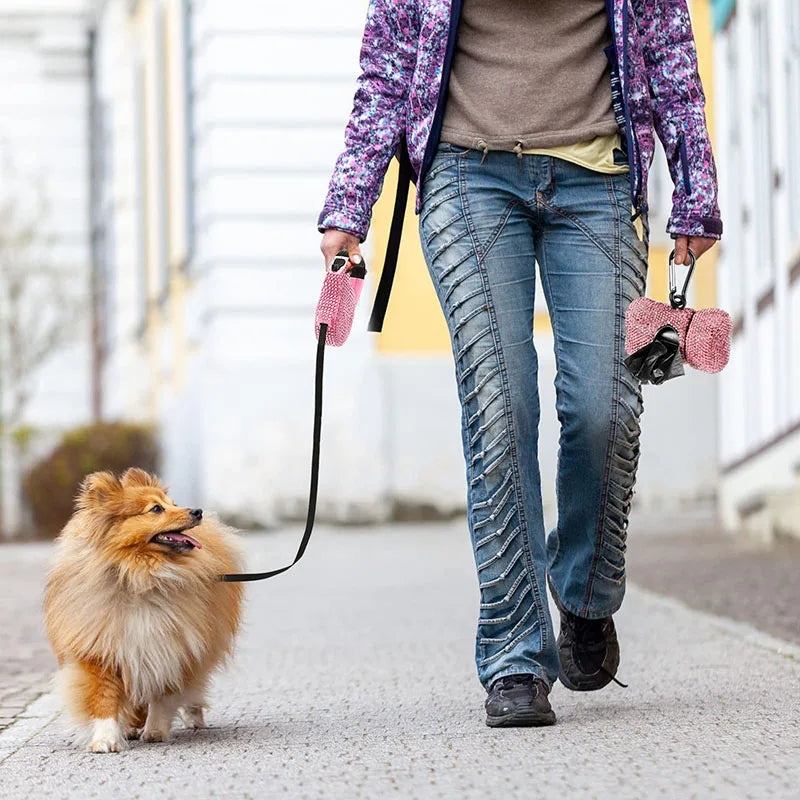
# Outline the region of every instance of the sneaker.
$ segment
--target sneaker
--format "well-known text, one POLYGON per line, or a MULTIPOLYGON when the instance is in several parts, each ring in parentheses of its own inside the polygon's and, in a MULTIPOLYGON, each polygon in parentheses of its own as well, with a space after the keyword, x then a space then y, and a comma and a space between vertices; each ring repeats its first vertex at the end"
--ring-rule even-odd
POLYGON ((592 620, 579 617, 560 608, 561 626, 557 642, 560 666, 559 671, 559 679, 569 689, 575 691, 592 691, 601 689, 612 681, 625 688, 628 688, 615 677, 619 664, 620 654, 618 641, 612 617, 592 620))
POLYGON ((557 721, 548 699, 549 688, 544 680, 535 675, 527 674, 514 674, 499 678, 491 684, 485 705, 486 713, 486 724, 491 727, 523 727, 552 725, 557 721))

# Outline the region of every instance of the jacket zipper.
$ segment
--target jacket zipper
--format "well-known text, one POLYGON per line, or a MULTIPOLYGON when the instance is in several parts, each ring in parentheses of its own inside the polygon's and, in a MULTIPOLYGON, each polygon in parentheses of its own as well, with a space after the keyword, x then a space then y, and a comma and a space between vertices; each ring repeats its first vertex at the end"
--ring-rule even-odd
POLYGON ((678 152, 681 165, 685 192, 687 196, 692 194, 692 188, 688 161, 688 157, 685 139, 685 133, 681 131, 678 138, 678 152))
POLYGON ((457 29, 462 7, 462 0, 452 0, 451 7, 447 42, 441 80, 434 117, 420 168, 418 182, 418 190, 421 189, 421 183, 433 159, 438 141, 440 137, 449 80, 456 39, 457 29))

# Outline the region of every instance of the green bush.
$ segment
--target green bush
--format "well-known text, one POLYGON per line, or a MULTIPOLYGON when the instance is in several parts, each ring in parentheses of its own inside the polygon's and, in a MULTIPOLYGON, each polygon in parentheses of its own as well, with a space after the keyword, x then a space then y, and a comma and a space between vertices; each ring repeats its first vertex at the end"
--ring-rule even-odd
POLYGON ((135 466, 153 472, 157 471, 159 455, 154 429, 148 426, 115 422, 94 424, 73 429, 65 433, 60 444, 45 458, 34 465, 23 477, 22 490, 31 511, 37 536, 50 537, 57 535, 72 514, 76 490, 86 474, 101 470, 109 470, 118 473, 135 466))

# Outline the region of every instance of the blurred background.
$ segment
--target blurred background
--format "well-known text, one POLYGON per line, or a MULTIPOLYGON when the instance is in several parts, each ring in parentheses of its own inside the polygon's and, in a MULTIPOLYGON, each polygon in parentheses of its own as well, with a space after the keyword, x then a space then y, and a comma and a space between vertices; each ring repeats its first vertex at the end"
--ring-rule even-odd
MULTIPOLYGON (((0 0, 0 390, 2 404, 0 536, 50 535, 66 520, 76 483, 88 470, 137 464, 160 471, 180 504, 203 505, 242 527, 271 527, 304 514, 307 496, 313 391, 313 313, 323 273, 316 222, 352 104, 367 0, 282 4, 237 0, 0 0)), ((720 178, 725 238, 699 265, 689 302, 698 306, 723 305, 735 318, 731 363, 719 377, 693 373, 659 387, 647 387, 636 512, 668 526, 682 521, 766 538, 785 533, 800 536, 800 59, 799 0, 691 0, 693 18, 720 178)), ((458 404, 446 331, 421 254, 411 200, 397 280, 383 335, 366 334, 370 297, 361 303, 356 329, 346 347, 328 353, 319 516, 325 520, 350 523, 443 518, 462 513, 466 502, 458 404)), ((554 408, 552 335, 541 291, 534 332, 540 357, 542 420, 540 451, 547 512, 552 520, 558 427, 554 408)), ((672 188, 660 153, 651 184, 651 260, 648 295, 665 300, 669 239, 664 232, 672 188)), ((364 249, 373 290, 389 229, 396 171, 393 161, 364 249)))

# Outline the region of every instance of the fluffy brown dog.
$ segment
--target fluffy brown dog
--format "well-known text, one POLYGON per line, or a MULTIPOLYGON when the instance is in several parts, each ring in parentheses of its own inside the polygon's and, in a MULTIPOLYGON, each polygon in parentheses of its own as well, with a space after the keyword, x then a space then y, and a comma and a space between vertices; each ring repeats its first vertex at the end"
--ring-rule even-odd
POLYGON ((91 752, 119 752, 129 739, 141 735, 142 742, 166 741, 177 711, 189 728, 204 727, 205 692, 211 673, 229 656, 240 621, 242 585, 217 581, 217 574, 242 571, 235 535, 220 524, 203 519, 202 510, 176 507, 157 478, 139 469, 130 469, 119 478, 108 471, 87 476, 76 499, 76 512, 60 534, 45 596, 46 629, 60 666, 58 684, 69 712, 91 730, 91 752))

